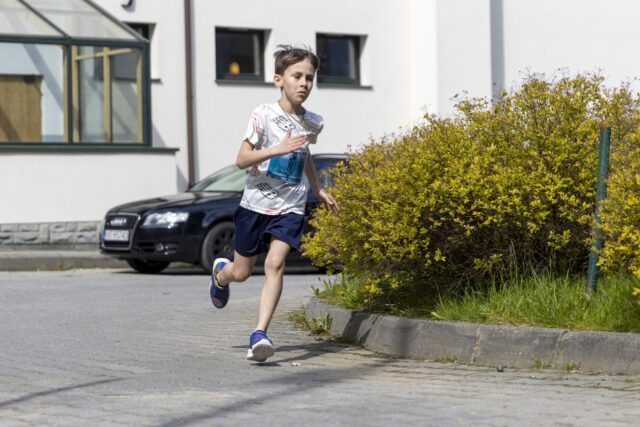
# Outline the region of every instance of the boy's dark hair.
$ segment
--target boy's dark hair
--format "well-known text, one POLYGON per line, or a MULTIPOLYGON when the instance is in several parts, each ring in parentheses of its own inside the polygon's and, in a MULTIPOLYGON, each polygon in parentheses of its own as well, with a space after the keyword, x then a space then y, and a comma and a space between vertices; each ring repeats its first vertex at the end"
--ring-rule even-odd
POLYGON ((319 67, 319 58, 310 50, 312 49, 306 47, 302 48, 297 48, 290 45, 278 45, 278 50, 274 53, 275 63, 275 73, 279 75, 283 75, 285 70, 290 66, 308 59, 316 71, 319 67))

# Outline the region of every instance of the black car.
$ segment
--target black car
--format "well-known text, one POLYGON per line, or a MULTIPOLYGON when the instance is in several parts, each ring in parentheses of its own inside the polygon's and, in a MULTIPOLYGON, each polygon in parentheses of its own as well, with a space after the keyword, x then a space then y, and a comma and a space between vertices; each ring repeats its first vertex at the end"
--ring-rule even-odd
MULTIPOLYGON (((198 182, 186 192, 170 196, 148 199, 120 205, 108 211, 105 217, 100 236, 100 252, 124 260, 136 271, 144 273, 159 273, 172 262, 183 262, 201 266, 206 272, 211 273, 213 260, 218 257, 232 258, 234 232, 233 215, 240 202, 248 171, 239 169, 234 165, 220 170, 198 182)), ((316 154, 313 158, 321 185, 330 186, 332 181, 331 168, 347 156, 338 154, 316 154)), ((287 261, 287 265, 310 265, 309 261, 296 252, 292 252, 287 261)), ((319 201, 310 191, 307 198, 306 217, 318 206, 319 201)))

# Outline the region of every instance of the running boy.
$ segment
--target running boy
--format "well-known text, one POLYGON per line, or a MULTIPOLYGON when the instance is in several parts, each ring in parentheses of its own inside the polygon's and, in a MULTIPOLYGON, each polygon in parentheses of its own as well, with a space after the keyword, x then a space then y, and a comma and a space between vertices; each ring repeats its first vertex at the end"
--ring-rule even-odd
POLYGON ((314 194, 337 214, 339 209, 335 199, 319 183, 312 158, 309 154, 309 144, 314 144, 323 126, 323 118, 302 108, 312 89, 314 77, 319 65, 319 59, 310 50, 281 45, 275 54, 275 70, 274 83, 281 91, 281 98, 275 103, 262 105, 254 110, 239 150, 236 162, 240 168, 251 168, 240 205, 235 214, 234 220, 236 228, 234 262, 221 258, 215 259, 210 286, 210 294, 213 305, 221 309, 229 302, 229 283, 245 281, 250 275, 259 253, 267 252, 264 268, 265 280, 261 295, 257 327, 250 336, 247 359, 262 362, 274 354, 273 344, 266 333, 282 292, 285 261, 290 250, 299 248, 303 230, 307 185, 302 175, 306 174, 314 194))

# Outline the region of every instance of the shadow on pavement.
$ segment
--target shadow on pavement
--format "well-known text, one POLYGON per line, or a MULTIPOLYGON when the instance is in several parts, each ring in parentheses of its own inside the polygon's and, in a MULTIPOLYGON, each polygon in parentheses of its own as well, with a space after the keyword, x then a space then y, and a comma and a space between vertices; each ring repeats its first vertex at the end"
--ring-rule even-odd
MULTIPOLYGON (((267 367, 281 366, 280 363, 287 363, 299 361, 305 361, 324 354, 331 353, 338 353, 350 347, 350 345, 338 343, 334 341, 317 341, 319 342, 301 345, 294 345, 278 346, 275 348, 276 354, 276 358, 279 353, 283 352, 302 351, 306 351, 305 354, 277 360, 272 359, 271 361, 263 363, 256 362, 252 365, 267 367)), ((230 348, 239 349, 246 349, 248 346, 233 346, 230 348)))
POLYGON ((321 355, 329 353, 339 353, 350 347, 348 344, 342 344, 331 341, 320 341, 318 342, 304 345, 286 346, 282 346, 276 347, 276 351, 281 352, 297 351, 302 350, 306 351, 308 353, 275 361, 273 362, 286 363, 308 360, 321 355))
POLYGON ((1 402, 0 403, 0 408, 9 406, 36 398, 50 395, 83 388, 96 386, 114 382, 121 381, 125 378, 115 378, 113 379, 108 379, 95 381, 63 387, 56 388, 48 390, 32 393, 13 399, 1 402))
POLYGON ((298 371, 294 374, 285 375, 267 380, 271 386, 275 384, 289 386, 284 390, 274 391, 273 387, 264 388, 265 392, 261 395, 235 401, 219 407, 213 407, 208 411, 171 419, 159 426, 165 427, 174 426, 186 426, 214 419, 221 420, 226 416, 239 412, 246 413, 254 407, 263 405, 269 402, 287 398, 302 393, 308 393, 320 388, 356 378, 360 378, 383 367, 389 367, 396 362, 392 359, 368 364, 363 366, 335 369, 315 369, 307 371, 298 371))

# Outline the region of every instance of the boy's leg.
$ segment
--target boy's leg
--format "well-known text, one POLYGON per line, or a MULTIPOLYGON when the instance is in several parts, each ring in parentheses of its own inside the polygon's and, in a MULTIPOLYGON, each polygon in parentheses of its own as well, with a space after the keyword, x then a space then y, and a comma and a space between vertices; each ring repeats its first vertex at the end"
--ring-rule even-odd
POLYGON ((235 251, 235 262, 232 262, 225 258, 219 258, 214 261, 213 269, 209 287, 209 292, 212 304, 218 309, 222 309, 227 305, 230 295, 229 283, 233 281, 244 281, 250 276, 252 269, 256 261, 257 256, 245 257, 235 251))
POLYGON ((265 269, 265 280, 261 296, 258 322, 256 330, 267 331, 268 327, 280 298, 283 286, 283 278, 286 258, 290 251, 291 247, 286 243, 275 238, 272 238, 267 256, 265 260, 264 271, 265 269))
POLYGON ((247 353, 247 359, 259 362, 263 362, 273 355, 274 351, 272 341, 267 337, 266 332, 279 300, 282 291, 284 270, 286 257, 291 248, 288 244, 273 237, 270 246, 265 262, 265 280, 261 296, 258 323, 255 331, 251 334, 250 339, 249 349, 247 353))
POLYGON ((248 279, 256 262, 257 256, 247 257, 241 255, 236 251, 234 254, 234 261, 227 264, 217 275, 218 283, 223 286, 227 285, 232 282, 242 282, 248 279))

